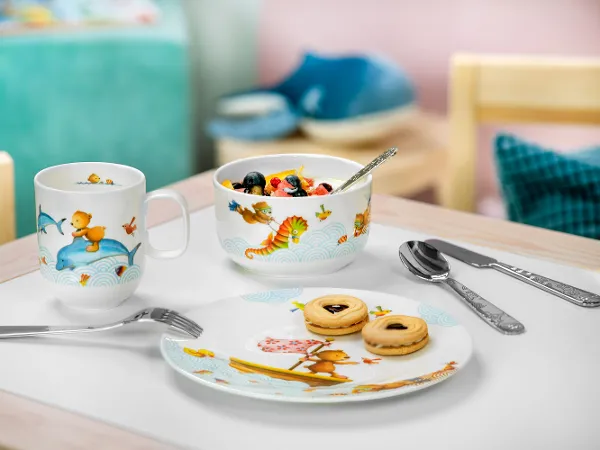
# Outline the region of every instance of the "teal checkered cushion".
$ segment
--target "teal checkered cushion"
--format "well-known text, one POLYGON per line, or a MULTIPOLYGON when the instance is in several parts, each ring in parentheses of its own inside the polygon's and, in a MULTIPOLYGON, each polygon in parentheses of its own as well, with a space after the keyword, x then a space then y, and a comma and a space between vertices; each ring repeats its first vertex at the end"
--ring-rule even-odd
POLYGON ((527 142, 509 134, 499 134, 495 140, 495 157, 501 190, 507 211, 508 218, 513 221, 562 232, 596 239, 600 238, 600 147, 564 154, 527 142))

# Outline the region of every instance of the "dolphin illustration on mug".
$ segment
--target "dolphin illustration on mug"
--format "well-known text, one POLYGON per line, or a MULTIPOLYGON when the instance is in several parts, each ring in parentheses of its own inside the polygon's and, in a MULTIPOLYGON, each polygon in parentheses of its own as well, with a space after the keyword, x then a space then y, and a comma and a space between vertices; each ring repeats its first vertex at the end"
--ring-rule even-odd
POLYGON ((53 225, 55 225, 60 233, 60 234, 64 235, 64 232, 62 230, 62 225, 66 219, 66 217, 56 222, 51 216, 46 213, 42 212, 41 203, 39 206, 39 210, 37 227, 37 231, 47 234, 46 227, 53 225))
POLYGON ((87 252, 86 249, 90 242, 81 237, 75 237, 72 243, 60 249, 57 255, 56 270, 73 269, 83 266, 88 265, 105 258, 122 255, 127 256, 129 266, 134 265, 134 257, 142 243, 139 243, 130 251, 120 242, 112 239, 102 239, 99 243, 99 250, 95 252, 87 252))

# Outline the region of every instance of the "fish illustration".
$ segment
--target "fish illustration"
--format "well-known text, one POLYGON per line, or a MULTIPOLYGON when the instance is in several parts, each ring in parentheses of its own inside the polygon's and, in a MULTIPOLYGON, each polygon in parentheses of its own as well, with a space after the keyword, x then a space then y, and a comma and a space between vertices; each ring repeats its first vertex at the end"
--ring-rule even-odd
POLYGON ((294 312, 298 310, 304 310, 305 304, 297 301, 292 301, 292 303, 296 308, 291 309, 291 310, 289 311, 294 312))
POLYGON ((381 306, 376 306, 375 310, 373 311, 369 311, 369 313, 375 315, 373 316, 379 317, 383 316, 391 312, 389 309, 383 310, 381 306))
POLYGON ((375 364, 379 364, 379 361, 382 359, 380 358, 371 358, 373 359, 362 357, 362 362, 365 364, 371 365, 375 364))
POLYGON ((223 384, 228 385, 229 383, 228 381, 223 379, 215 378, 215 381, 220 384, 223 384))
POLYGON ((44 256, 39 259, 41 264, 47 265, 46 257, 44 256))
POLYGON ((66 269, 72 269, 91 264, 95 262, 109 257, 118 256, 127 256, 129 266, 133 265, 135 255, 142 243, 138 243, 130 252, 121 242, 111 239, 103 239, 100 241, 99 250, 95 252, 88 252, 86 249, 90 242, 81 237, 76 237, 71 244, 61 248, 57 255, 56 270, 60 271, 66 269))
POLYGON ((213 373, 213 372, 209 370, 202 369, 200 370, 194 371, 194 373, 205 375, 209 375, 213 373))
POLYGON ((80 278, 79 284, 80 283, 82 287, 85 287, 90 277, 90 275, 86 274, 82 274, 80 278))
POLYGON ((116 275, 120 277, 122 276, 125 271, 127 267, 123 265, 118 267, 115 270, 116 275))
POLYGON ((347 235, 343 235, 343 236, 339 238, 338 242, 338 246, 339 245, 347 241, 348 237, 347 235))
POLYGON ((62 229, 62 226, 66 218, 61 219, 57 222, 48 214, 43 212, 40 204, 39 207, 38 220, 37 227, 37 231, 47 234, 46 228, 49 226, 54 225, 56 226, 61 235, 65 235, 62 229))
POLYGON ((88 181, 91 183, 95 184, 100 182, 101 180, 101 179, 97 174, 93 173, 88 177, 88 181))
POLYGON ((215 356, 213 351, 208 350, 204 349, 200 349, 196 350, 190 348, 184 347, 184 352, 192 356, 195 356, 201 358, 207 357, 211 358, 215 356))
POLYGON ((331 215, 332 211, 330 210, 325 210, 324 205, 325 204, 320 204, 321 212, 316 212, 315 215, 321 222, 325 220, 331 215))
POLYGON ((109 185, 113 185, 114 183, 112 179, 106 179, 105 184, 109 185))
POLYGON ((123 228, 128 235, 135 236, 135 233, 133 233, 137 230, 137 226, 138 225, 134 224, 135 219, 135 215, 131 220, 129 224, 126 224, 128 223, 122 225, 123 228))

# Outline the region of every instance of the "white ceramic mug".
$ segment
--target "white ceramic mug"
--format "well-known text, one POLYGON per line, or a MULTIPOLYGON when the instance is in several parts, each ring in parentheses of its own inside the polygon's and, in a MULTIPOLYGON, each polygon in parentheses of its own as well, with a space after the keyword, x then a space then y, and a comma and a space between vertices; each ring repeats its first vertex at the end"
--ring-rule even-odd
POLYGON ((39 172, 34 178, 40 271, 49 284, 54 296, 73 307, 93 309, 109 309, 117 306, 132 295, 140 283, 144 268, 145 255, 156 258, 173 258, 185 253, 189 240, 189 211, 184 197, 172 190, 160 190, 146 194, 146 180, 143 172, 131 167, 109 163, 91 162, 82 162, 49 167, 39 172), (183 217, 182 244, 178 249, 158 250, 149 243, 146 222, 147 202, 157 198, 167 198, 179 203, 183 217))

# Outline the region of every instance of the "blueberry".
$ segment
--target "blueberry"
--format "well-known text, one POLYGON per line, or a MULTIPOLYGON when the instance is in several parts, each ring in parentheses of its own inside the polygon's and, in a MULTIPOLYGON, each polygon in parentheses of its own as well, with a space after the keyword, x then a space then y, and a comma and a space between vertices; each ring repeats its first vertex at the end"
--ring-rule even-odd
POLYGON ((244 178, 242 183, 245 188, 249 188, 253 186, 259 186, 264 189, 266 185, 266 180, 263 174, 259 172, 249 172, 244 178))
POLYGON ((232 183, 233 189, 240 189, 244 187, 242 183, 237 182, 233 182, 235 183, 232 183))
POLYGON ((320 183, 320 185, 322 185, 328 192, 332 192, 333 189, 331 185, 327 183, 323 182, 325 183, 320 183))
POLYGON ((289 175, 285 177, 285 180, 291 185, 298 188, 301 187, 301 182, 298 176, 296 175, 289 175))
POLYGON ((299 189, 291 196, 296 197, 306 197, 308 195, 306 191, 302 189, 299 189))

